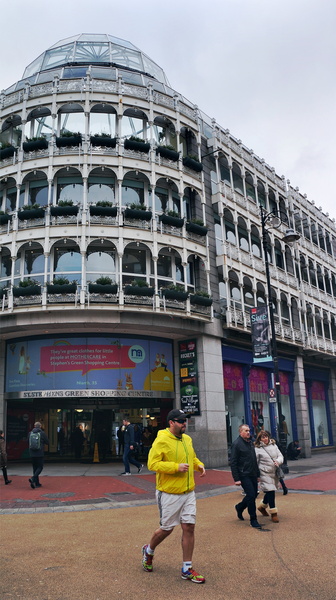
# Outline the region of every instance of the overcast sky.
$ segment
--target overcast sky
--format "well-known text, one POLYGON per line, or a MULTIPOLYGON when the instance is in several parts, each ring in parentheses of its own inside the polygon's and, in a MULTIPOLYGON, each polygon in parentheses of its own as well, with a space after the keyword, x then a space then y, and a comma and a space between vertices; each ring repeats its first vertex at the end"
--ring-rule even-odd
POLYGON ((325 212, 336 218, 336 194, 332 183, 336 173, 336 82, 335 69, 336 47, 336 0, 168 0, 59 0, 48 3, 43 0, 3 0, 1 11, 2 55, 0 65, 0 89, 5 89, 21 78, 25 67, 47 48, 63 38, 82 33, 107 33, 130 41, 148 55, 163 68, 172 86, 251 149, 282 175, 325 212))

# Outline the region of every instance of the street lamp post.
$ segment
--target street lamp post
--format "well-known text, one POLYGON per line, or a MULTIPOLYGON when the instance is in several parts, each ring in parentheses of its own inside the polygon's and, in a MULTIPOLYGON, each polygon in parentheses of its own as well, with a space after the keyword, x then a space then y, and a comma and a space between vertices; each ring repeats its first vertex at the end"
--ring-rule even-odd
MULTIPOLYGON (((283 428, 281 400, 280 380, 279 375, 279 366, 275 326, 274 313, 271 289, 270 273, 267 246, 267 232, 266 225, 269 224, 271 228, 277 229, 281 224, 281 211, 268 213, 262 206, 260 206, 262 233, 262 242, 264 258, 267 286, 269 315, 271 330, 271 353, 273 361, 274 382, 278 415, 278 445, 284 457, 284 464, 283 468, 284 472, 288 472, 287 459, 287 438, 283 428)), ((285 236, 283 237, 283 241, 290 243, 297 241, 301 236, 295 233, 292 229, 287 229, 285 236)))

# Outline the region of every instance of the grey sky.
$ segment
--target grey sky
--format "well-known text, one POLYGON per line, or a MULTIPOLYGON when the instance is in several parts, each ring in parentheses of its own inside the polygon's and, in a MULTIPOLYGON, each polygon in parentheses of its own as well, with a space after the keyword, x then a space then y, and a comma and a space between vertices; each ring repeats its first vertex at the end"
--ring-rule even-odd
POLYGON ((336 84, 335 69, 336 47, 336 0, 170 0, 166 3, 155 0, 61 0, 51 3, 40 0, 12 0, 5 4, 3 0, 1 11, 2 59, 0 65, 0 89, 5 89, 21 78, 25 67, 43 51, 61 39, 80 33, 107 33, 130 41, 146 53, 164 69, 171 85, 250 148, 296 187, 325 212, 336 218, 336 195, 332 184, 336 169, 336 84))

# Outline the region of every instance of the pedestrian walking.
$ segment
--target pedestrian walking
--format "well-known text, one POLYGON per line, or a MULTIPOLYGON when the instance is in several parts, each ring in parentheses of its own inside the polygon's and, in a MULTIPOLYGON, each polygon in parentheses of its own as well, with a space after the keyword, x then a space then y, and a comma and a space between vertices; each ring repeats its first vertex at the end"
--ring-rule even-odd
POLYGON ((159 431, 150 451, 148 459, 148 469, 156 472, 156 497, 160 515, 160 526, 151 537, 149 544, 145 544, 142 549, 143 556, 142 565, 145 571, 153 572, 154 549, 171 534, 175 526, 180 524, 182 529, 182 547, 183 559, 181 575, 182 579, 191 581, 195 583, 204 583, 206 579, 192 568, 192 559, 194 544, 194 532, 196 520, 196 504, 194 470, 199 471, 203 477, 205 473, 204 464, 198 459, 194 450, 191 437, 185 434, 186 429, 187 415, 181 410, 176 409, 169 412, 167 418, 168 426, 165 430, 159 431))
POLYGON ((135 437, 134 428, 131 424, 129 420, 128 416, 124 416, 123 422, 124 428, 124 455, 123 453, 124 472, 120 475, 131 475, 130 468, 130 464, 135 465, 138 469, 138 473, 140 473, 144 465, 134 458, 135 442, 135 437))
POLYGON ((41 487, 41 484, 39 480, 39 476, 43 470, 44 462, 44 445, 49 445, 49 441, 48 438, 42 429, 41 422, 35 422, 33 430, 28 434, 29 450, 30 455, 32 463, 33 471, 33 476, 29 480, 30 485, 33 490, 36 487, 41 487))
POLYGON ((9 484, 13 481, 8 479, 7 470, 7 455, 6 444, 3 430, 0 430, 0 463, 3 475, 4 481, 7 486, 9 484))
POLYGON ((239 426, 239 437, 232 443, 230 464, 232 475, 236 486, 241 485, 244 491, 245 495, 241 501, 235 507, 238 518, 243 521, 243 511, 247 508, 250 519, 250 525, 255 528, 261 527, 257 519, 256 512, 256 499, 258 492, 258 479, 260 474, 257 462, 255 449, 251 439, 250 428, 246 423, 239 426))
POLYGON ((260 488, 264 493, 264 499, 258 507, 259 512, 264 516, 269 516, 270 512, 272 522, 279 523, 278 512, 275 502, 275 492, 279 486, 279 478, 277 469, 283 462, 283 456, 275 442, 268 431, 261 431, 258 435, 255 444, 256 456, 260 474, 260 488), (266 511, 269 506, 269 513, 266 511))

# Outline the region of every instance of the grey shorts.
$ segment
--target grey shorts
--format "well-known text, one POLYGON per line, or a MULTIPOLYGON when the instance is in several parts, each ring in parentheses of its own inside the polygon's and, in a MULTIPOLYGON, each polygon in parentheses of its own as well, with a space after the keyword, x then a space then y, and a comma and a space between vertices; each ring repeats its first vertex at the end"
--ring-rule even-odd
POLYGON ((160 528, 163 530, 170 530, 181 523, 196 524, 196 497, 194 491, 184 494, 171 494, 157 490, 156 491, 156 498, 159 510, 160 518, 160 528))

